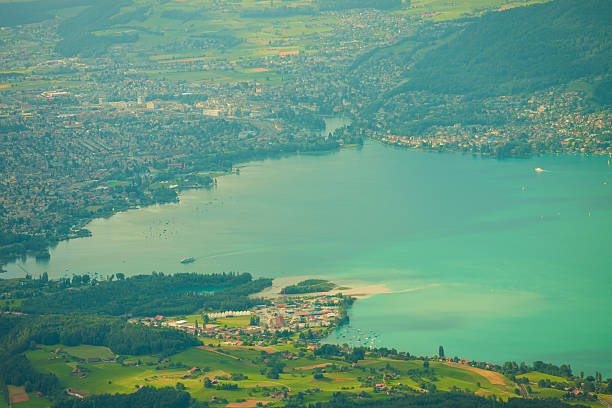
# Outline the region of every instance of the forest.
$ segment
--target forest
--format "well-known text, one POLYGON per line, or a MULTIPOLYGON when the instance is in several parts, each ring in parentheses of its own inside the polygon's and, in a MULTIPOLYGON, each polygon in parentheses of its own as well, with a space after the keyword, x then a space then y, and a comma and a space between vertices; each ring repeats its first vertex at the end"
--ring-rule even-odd
POLYGON ((120 43, 133 42, 137 41, 139 37, 137 33, 124 33, 116 35, 96 35, 92 33, 93 31, 102 30, 111 26, 115 21, 111 19, 114 15, 118 14, 122 7, 132 4, 132 0, 114 0, 107 2, 95 3, 85 8, 75 16, 62 22, 59 28, 58 33, 64 38, 56 45, 56 51, 62 55, 69 56, 83 55, 92 57, 102 55, 111 45, 120 43))
POLYGON ((271 279, 261 279, 253 280, 250 274, 225 273, 204 275, 195 273, 168 275, 161 273, 155 273, 151 275, 142 275, 126 278, 121 273, 101 281, 91 279, 88 275, 76 276, 69 280, 63 279, 31 290, 41 291, 45 296, 29 296, 16 308, 22 312, 43 314, 62 313, 70 314, 77 310, 81 313, 92 313, 116 316, 126 315, 131 316, 172 315, 192 313, 199 309, 216 310, 243 310, 265 301, 261 299, 249 298, 248 295, 259 292, 271 284, 271 279))
POLYGON ((149 386, 145 386, 136 392, 131 394, 116 394, 112 395, 108 394, 95 395, 83 400, 75 399, 62 401, 54 405, 53 408, 91 408, 106 407, 129 408, 151 407, 160 408, 197 408, 210 406, 209 404, 192 399, 189 393, 170 387, 157 388, 149 386))
POLYGON ((503 95, 534 91, 569 82, 580 78, 602 76, 607 77, 612 74, 612 39, 609 34, 611 27, 612 3, 606 0, 586 0, 579 2, 568 0, 559 0, 527 7, 519 7, 501 12, 492 12, 483 17, 465 25, 457 24, 445 33, 446 37, 437 42, 438 46, 424 54, 405 75, 408 80, 404 89, 424 90, 444 94, 467 94, 477 97, 503 95))
POLYGON ((362 407, 399 408, 423 407, 442 408, 568 408, 572 407, 581 408, 587 408, 581 405, 570 405, 558 400, 550 399, 538 399, 532 400, 515 398, 511 398, 506 402, 501 401, 494 398, 487 398, 459 392, 431 392, 418 395, 407 395, 385 399, 377 400, 363 400, 349 398, 346 394, 340 393, 336 393, 330 401, 326 402, 322 402, 306 405, 300 405, 299 402, 290 402, 286 407, 291 408, 305 407, 312 408, 358 408, 362 407))
POLYGON ((38 0, 34 1, 14 2, 4 2, 0 3, 0 26, 14 26, 22 24, 28 24, 42 21, 52 17, 54 12, 59 9, 77 6, 81 6, 93 4, 95 0, 38 0))
POLYGON ((300 294, 320 292, 328 292, 336 286, 334 284, 326 280, 318 279, 307 279, 309 280, 301 281, 294 285, 290 285, 286 287, 281 290, 281 294, 300 294))
POLYGON ((108 347, 120 354, 138 355, 161 354, 167 355, 179 352, 186 348, 202 344, 195 337, 185 332, 168 328, 152 327, 128 323, 124 319, 81 314, 57 315, 23 316, 16 318, 0 317, 0 325, 10 322, 12 326, 9 332, 0 338, 5 350, 11 353, 20 353, 31 347, 32 343, 49 345, 58 344, 73 346, 83 344, 108 347))

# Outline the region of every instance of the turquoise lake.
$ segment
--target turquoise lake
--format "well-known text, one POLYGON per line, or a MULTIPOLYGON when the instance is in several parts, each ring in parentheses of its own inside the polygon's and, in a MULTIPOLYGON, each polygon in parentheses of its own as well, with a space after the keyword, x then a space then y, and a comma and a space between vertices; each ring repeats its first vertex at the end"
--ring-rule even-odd
POLYGON ((8 265, 4 278, 24 275, 26 270, 36 276, 47 270, 52 277, 92 272, 104 276, 119 272, 128 275, 161 271, 166 273, 239 271, 265 277, 306 276, 381 284, 398 293, 376 295, 356 302, 350 313, 352 327, 378 333, 378 345, 393 347, 419 355, 433 355, 442 344, 448 355, 495 362, 544 360, 555 363, 571 363, 575 371, 612 373, 612 169, 607 157, 564 156, 498 160, 458 154, 438 154, 397 149, 369 142, 363 148, 316 155, 302 155, 250 163, 237 175, 222 176, 212 191, 186 191, 179 203, 134 210, 90 223, 93 237, 59 243, 48 263, 37 263, 34 259, 8 265), (193 264, 179 264, 186 257, 197 258, 193 264))

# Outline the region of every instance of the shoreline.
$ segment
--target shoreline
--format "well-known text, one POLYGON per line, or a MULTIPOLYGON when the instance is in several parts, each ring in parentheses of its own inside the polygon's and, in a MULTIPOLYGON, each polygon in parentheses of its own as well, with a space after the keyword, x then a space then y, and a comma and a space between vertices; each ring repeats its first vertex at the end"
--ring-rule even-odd
MULTIPOLYGON (((86 227, 96 220, 101 219, 108 219, 118 214, 140 209, 171 204, 177 204, 181 202, 182 193, 187 191, 194 190, 210 189, 216 186, 218 178, 230 175, 240 175, 240 169, 248 167, 256 162, 262 162, 279 156, 282 157, 297 156, 309 153, 326 153, 342 150, 342 144, 334 148, 322 150, 283 152, 276 154, 266 154, 261 157, 256 157, 244 162, 232 163, 230 170, 199 171, 196 173, 208 175, 212 180, 209 185, 200 185, 196 186, 190 185, 184 186, 176 190, 176 197, 171 200, 163 200, 144 205, 138 204, 115 209, 106 213, 94 216, 89 215, 78 220, 71 228, 76 228, 82 235, 56 237, 46 245, 45 250, 49 255, 54 248, 60 243, 74 239, 93 237, 93 233, 86 227)), ((33 251, 26 250, 26 251, 17 255, 5 256, 7 257, 0 256, 0 274, 8 272, 4 267, 14 264, 26 264, 22 260, 27 260, 37 257, 33 251)), ((29 236, 29 234, 21 234, 25 236, 29 236)), ((335 127, 332 131, 338 128, 340 127, 335 127)))
POLYGON ((322 276, 306 275, 293 276, 274 278, 271 286, 260 292, 251 295, 251 297, 275 298, 282 297, 319 296, 343 294, 342 295, 350 296, 356 299, 366 299, 376 295, 405 293, 417 291, 432 287, 438 287, 442 284, 436 283, 406 289, 392 290, 383 283, 377 284, 359 280, 343 280, 341 279, 333 281, 329 280, 322 276), (336 287, 326 292, 316 292, 293 294, 281 294, 280 291, 287 286, 296 284, 307 279, 324 279, 336 285, 336 287))
MULTIPOLYGON (((213 188, 218 178, 230 175, 240 175, 240 169, 251 166, 257 162, 263 162, 274 156, 257 158, 248 161, 234 164, 231 170, 205 171, 213 180, 210 186, 185 186, 179 189, 175 200, 158 202, 142 205, 131 205, 123 208, 119 208, 107 213, 94 216, 88 216, 82 219, 72 227, 83 234, 66 236, 55 239, 46 246, 45 251, 50 254, 60 243, 76 239, 92 237, 92 233, 87 227, 96 220, 107 219, 119 214, 141 209, 180 203, 183 193, 190 191, 208 189, 213 188)), ((455 150, 440 150, 427 149, 387 142, 374 137, 365 137, 362 145, 375 144, 390 148, 431 154, 436 153, 445 153, 467 155, 499 161, 511 159, 527 159, 535 157, 549 157, 553 158, 565 155, 585 158, 612 156, 612 154, 592 152, 588 153, 567 151, 536 154, 499 158, 475 152, 463 152, 455 150)), ((34 260, 36 256, 33 251, 26 251, 24 254, 7 257, 0 257, 0 280, 4 273, 8 272, 5 268, 11 265, 24 264, 23 260, 34 260)), ((365 288, 364 297, 382 293, 393 293, 381 288, 365 288)), ((282 156, 296 156, 311 153, 325 153, 337 151, 333 149, 320 151, 305 152, 299 151, 288 153, 282 156)), ((342 145, 337 150, 350 149, 360 146, 350 145, 342 145)), ((359 297, 360 293, 356 293, 354 297, 359 297)), ((385 286, 383 285, 371 285, 375 286, 385 286)))
POLYGON ((393 291, 383 284, 373 284, 361 281, 348 281, 340 280, 332 282, 336 287, 326 292, 315 292, 295 294, 281 294, 280 292, 284 287, 296 284, 307 279, 324 279, 324 277, 308 275, 274 278, 271 286, 257 293, 250 296, 255 297, 273 298, 284 297, 317 296, 334 295, 340 294, 353 297, 357 299, 364 299, 375 295, 396 293, 399 291, 393 291))

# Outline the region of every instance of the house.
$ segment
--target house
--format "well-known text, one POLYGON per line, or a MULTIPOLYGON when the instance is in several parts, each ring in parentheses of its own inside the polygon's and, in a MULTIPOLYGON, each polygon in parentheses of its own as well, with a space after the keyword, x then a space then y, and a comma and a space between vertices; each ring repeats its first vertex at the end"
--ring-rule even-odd
POLYGON ((88 394, 84 392, 79 391, 69 388, 66 391, 68 395, 70 395, 78 398, 83 399, 88 396, 88 394))
POLYGON ((269 396, 272 398, 277 398, 284 399, 288 397, 288 396, 287 392, 281 391, 274 391, 276 392, 272 392, 269 396))

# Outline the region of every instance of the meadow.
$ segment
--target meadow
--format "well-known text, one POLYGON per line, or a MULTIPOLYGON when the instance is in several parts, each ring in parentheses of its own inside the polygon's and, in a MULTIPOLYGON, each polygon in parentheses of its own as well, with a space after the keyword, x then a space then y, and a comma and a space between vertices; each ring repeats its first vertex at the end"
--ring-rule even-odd
MULTIPOLYGON (((365 392, 376 398, 384 396, 384 392, 376 392, 371 380, 366 386, 365 379, 369 376, 374 377, 376 383, 381 382, 383 374, 392 372, 397 376, 392 380, 386 379, 387 384, 400 384, 405 391, 421 392, 424 380, 439 390, 449 391, 455 389, 468 390, 482 396, 495 395, 505 400, 516 395, 514 391, 516 387, 509 379, 498 373, 476 369, 458 364, 451 365, 436 361, 429 361, 429 370, 424 371, 424 360, 403 361, 386 358, 368 358, 360 361, 354 366, 350 363, 329 358, 315 357, 308 353, 294 360, 279 359, 286 365, 278 378, 269 378, 262 370, 264 358, 273 358, 271 352, 281 351, 299 354, 304 349, 285 343, 267 347, 232 346, 220 345, 217 340, 215 348, 195 347, 174 355, 165 360, 161 356, 135 357, 126 356, 118 362, 87 363, 80 359, 113 356, 108 348, 87 346, 67 347, 60 345, 46 346, 27 352, 27 356, 38 371, 55 373, 65 387, 88 393, 130 393, 142 385, 171 386, 182 384, 193 397, 208 402, 213 396, 226 399, 230 402, 240 402, 246 400, 271 401, 270 394, 273 390, 285 389, 292 394, 301 392, 309 394, 308 401, 322 401, 330 398, 334 392, 345 391, 354 393, 365 392), (205 378, 220 379, 222 383, 237 384, 238 390, 224 390, 204 387, 205 378), (74 374, 73 370, 78 367, 87 374, 84 378, 74 374), (202 371, 189 376, 191 367, 196 367, 202 371), (57 359, 56 348, 61 348, 64 354, 57 359), (315 378, 314 373, 322 373, 322 378, 315 378), (233 379, 237 374, 242 375, 239 379, 233 379)), ((531 379, 541 378, 544 374, 530 373, 531 379)), ((202 338, 205 344, 212 343, 211 339, 202 338)), ((236 320, 235 325, 243 324, 236 320)))

